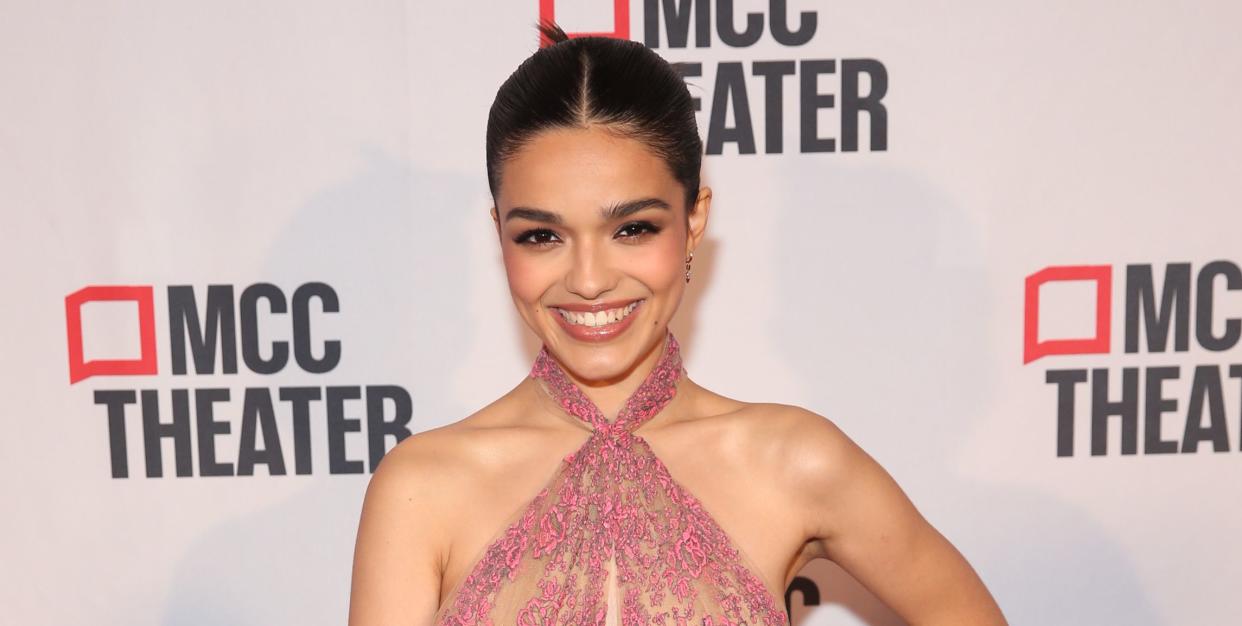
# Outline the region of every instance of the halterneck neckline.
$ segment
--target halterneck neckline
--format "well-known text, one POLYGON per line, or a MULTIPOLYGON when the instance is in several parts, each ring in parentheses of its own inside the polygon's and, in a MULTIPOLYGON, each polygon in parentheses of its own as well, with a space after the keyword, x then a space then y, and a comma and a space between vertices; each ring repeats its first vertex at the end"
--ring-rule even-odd
POLYGON ((630 432, 661 411, 675 396, 680 378, 685 373, 678 342, 669 329, 663 350, 656 364, 636 389, 626 400, 614 421, 609 422, 600 410, 570 377, 560 364, 550 353, 546 345, 542 346, 531 368, 530 376, 543 381, 545 389, 563 410, 592 426, 596 432, 630 432))
POLYGON ((680 623, 783 626, 789 622, 779 594, 772 594, 755 565, 710 514, 699 499, 678 482, 647 442, 631 430, 659 413, 673 399, 683 372, 677 341, 668 334, 656 364, 623 405, 614 422, 605 422, 597 408, 543 346, 532 368, 533 382, 576 418, 594 427, 579 448, 565 456, 552 477, 494 534, 436 612, 434 623, 442 626, 485 623, 598 624, 605 623, 646 624, 671 615, 680 623))

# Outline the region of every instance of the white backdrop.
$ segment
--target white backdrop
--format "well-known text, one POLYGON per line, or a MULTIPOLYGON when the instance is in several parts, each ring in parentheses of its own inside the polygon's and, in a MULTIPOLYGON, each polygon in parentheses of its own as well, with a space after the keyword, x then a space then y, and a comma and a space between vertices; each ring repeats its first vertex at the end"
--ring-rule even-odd
MULTIPOLYGON (((354 531, 369 469, 331 463, 368 461, 367 388, 389 384, 409 395, 414 432, 458 420, 503 394, 524 376, 538 346, 512 310, 490 219, 483 164, 485 117, 496 87, 533 48, 540 1, 414 2, 5 2, 0 11, 0 265, 3 273, 0 476, 7 513, 0 517, 0 622, 16 624, 336 624, 345 622, 354 531), (310 299, 308 333, 258 303, 260 343, 304 339, 321 356, 325 339, 340 341, 340 362, 322 374, 291 364, 277 372, 175 372, 169 288, 188 285, 205 321, 208 285, 231 285, 225 305, 266 282, 291 303, 300 285, 324 282, 338 299, 336 313, 310 299), (156 374, 70 377, 74 330, 65 298, 92 285, 150 288, 156 374), (290 402, 274 402, 285 475, 270 475, 271 461, 240 477, 246 388, 280 389, 316 389, 301 436, 290 402), (116 479, 106 391, 141 398, 147 389, 155 407, 121 403, 127 477, 116 479), (185 428, 181 453, 172 437, 144 442, 143 409, 185 428), (152 448, 161 449, 160 477, 148 477, 152 448), (295 473, 299 436, 311 471, 295 473), (173 418, 185 388, 194 410, 173 418), (193 475, 177 477, 178 457, 193 475)), ((1237 251, 1242 53, 1236 3, 926 3, 789 1, 788 29, 807 11, 816 14, 815 35, 803 45, 784 45, 766 29, 752 46, 730 46, 713 27, 709 45, 668 48, 669 20, 660 18, 660 52, 671 60, 703 63, 693 94, 703 99, 701 129, 707 134, 720 64, 740 61, 758 150, 742 155, 735 141, 704 161, 716 197, 707 240, 695 255, 695 282, 674 326, 695 381, 738 399, 799 404, 833 419, 890 471, 924 513, 977 567, 1013 624, 1226 624, 1239 614, 1242 430, 1236 339, 1210 349, 1242 309, 1237 251), (752 62, 830 60, 837 68, 811 84, 837 101, 816 114, 818 136, 838 138, 836 152, 801 151, 801 73, 783 81, 781 153, 767 153, 765 84, 752 62), (885 150, 870 142, 868 114, 861 115, 859 150, 841 152, 842 72, 847 59, 874 59, 887 74, 885 150), (1186 325, 1189 344, 1125 350, 1126 327, 1157 319, 1126 311, 1129 266, 1152 269, 1155 305, 1169 286, 1170 338, 1186 325), (1025 295, 1026 277, 1053 266, 1102 266, 1112 277, 1104 292, 1081 280, 1048 283, 1036 308, 1025 295), (1104 337, 1102 352, 1024 359, 1024 328, 1038 313, 1036 340, 1104 337), (1047 376, 1080 369, 1073 399, 1073 454, 1058 456, 1058 387, 1047 376), (1105 454, 1091 455, 1093 398, 1087 370, 1114 403, 1131 393, 1133 422, 1099 414, 1105 454), (1096 335, 1096 301, 1109 294, 1108 330, 1096 335), (1177 367, 1152 400, 1148 382, 1160 366, 1177 367), (1133 424, 1137 454, 1122 454, 1125 424, 1133 424), (1180 263, 1190 264, 1190 281, 1164 280, 1180 263), (1223 274, 1194 281, 1212 260, 1223 274), (1120 387, 1129 367, 1141 386, 1120 387)), ((794 623, 880 626, 900 623, 843 573, 822 560, 807 567, 791 602, 794 623)), ((118 300, 81 306, 82 360, 139 358, 138 304, 118 300)), ((613 29, 611 0, 558 0, 556 17, 571 32, 613 29)), ((648 1, 631 0, 629 36, 644 41, 648 1)), ((746 11, 768 13, 768 1, 737 1, 734 29, 743 30, 746 11)), ((713 26, 724 1, 708 2, 713 26)), ((401 403, 380 405, 390 421, 401 403)), ((724 120, 737 123, 735 98, 724 120)))

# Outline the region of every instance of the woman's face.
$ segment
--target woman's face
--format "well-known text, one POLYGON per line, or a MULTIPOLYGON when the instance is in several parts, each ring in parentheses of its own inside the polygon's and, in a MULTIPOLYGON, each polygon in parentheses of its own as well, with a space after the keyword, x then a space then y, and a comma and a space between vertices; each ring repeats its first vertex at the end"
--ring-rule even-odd
POLYGON ((710 202, 710 190, 702 188, 687 225, 684 188, 671 174, 666 163, 643 143, 595 126, 587 129, 554 129, 540 132, 503 164, 494 214, 510 289, 519 314, 559 361, 580 381, 606 384, 623 378, 644 359, 653 359, 685 289, 685 259, 702 237, 710 202))

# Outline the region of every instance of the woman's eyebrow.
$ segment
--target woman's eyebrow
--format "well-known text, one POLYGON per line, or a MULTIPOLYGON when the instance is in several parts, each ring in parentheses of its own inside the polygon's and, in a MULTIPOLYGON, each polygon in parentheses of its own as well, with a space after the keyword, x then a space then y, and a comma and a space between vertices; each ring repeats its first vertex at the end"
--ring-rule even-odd
POLYGON ((515 218, 521 218, 537 222, 541 222, 559 225, 563 222, 559 214, 545 210, 527 207, 514 207, 507 212, 505 218, 505 222, 515 218))
MULTIPOLYGON (((621 202, 601 209, 601 217, 607 221, 620 219, 647 208, 658 208, 671 211, 671 206, 659 198, 645 198, 621 202)), ((531 221, 547 223, 557 225, 563 224, 563 220, 559 214, 554 212, 536 208, 520 206, 509 209, 505 217, 506 222, 514 218, 523 218, 531 221)))
POLYGON ((657 198, 646 198, 635 200, 627 201, 602 209, 601 214, 604 219, 608 221, 620 219, 647 208, 658 208, 666 210, 672 209, 667 203, 657 198))

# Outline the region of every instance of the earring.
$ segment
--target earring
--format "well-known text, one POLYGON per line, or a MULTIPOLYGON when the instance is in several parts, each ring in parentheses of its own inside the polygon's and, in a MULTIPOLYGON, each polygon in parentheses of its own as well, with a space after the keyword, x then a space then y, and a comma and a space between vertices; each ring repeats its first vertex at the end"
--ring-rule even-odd
POLYGON ((687 283, 690 281, 691 275, 691 262, 693 258, 693 252, 690 252, 686 260, 686 270, 685 279, 687 283))

